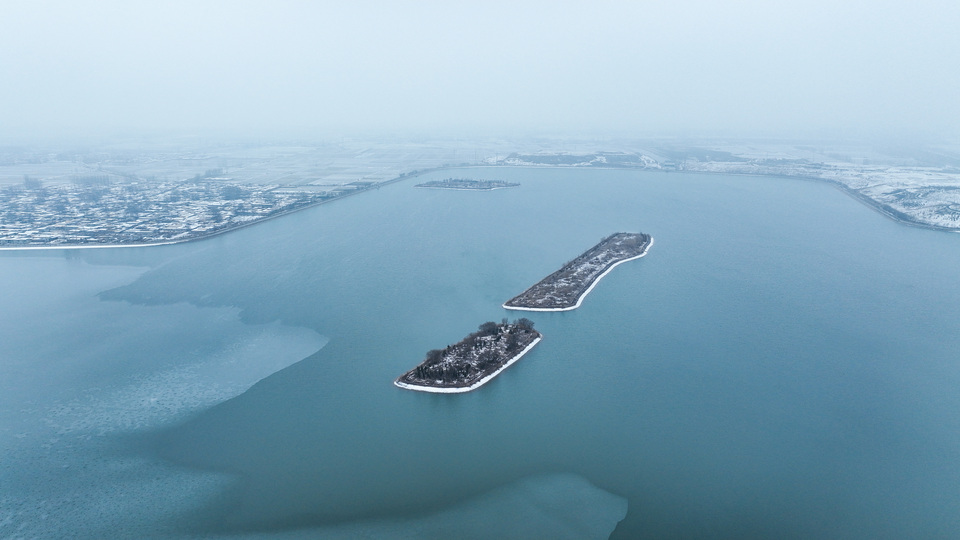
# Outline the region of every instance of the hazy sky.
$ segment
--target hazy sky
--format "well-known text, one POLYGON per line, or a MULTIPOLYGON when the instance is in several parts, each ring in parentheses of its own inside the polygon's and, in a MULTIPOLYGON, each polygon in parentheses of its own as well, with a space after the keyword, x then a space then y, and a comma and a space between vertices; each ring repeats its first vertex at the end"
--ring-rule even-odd
POLYGON ((279 132, 287 130, 328 133, 378 130, 457 133, 486 132, 590 133, 624 135, 728 134, 735 135, 960 135, 960 1, 815 0, 803 2, 690 0, 615 2, 477 2, 423 1, 417 2, 169 1, 1 1, 0 6, 0 134, 132 130, 279 132))

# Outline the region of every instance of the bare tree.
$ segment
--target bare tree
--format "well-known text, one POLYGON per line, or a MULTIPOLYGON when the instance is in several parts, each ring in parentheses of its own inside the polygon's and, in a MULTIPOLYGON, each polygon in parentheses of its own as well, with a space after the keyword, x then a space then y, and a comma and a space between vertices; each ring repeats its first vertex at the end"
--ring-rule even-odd
POLYGON ((498 326, 495 322, 489 321, 480 325, 479 328, 481 335, 487 336, 497 334, 498 326))
POLYGON ((528 331, 533 330, 534 322, 529 319, 525 318, 521 318, 517 320, 516 319, 515 324, 523 330, 528 331))

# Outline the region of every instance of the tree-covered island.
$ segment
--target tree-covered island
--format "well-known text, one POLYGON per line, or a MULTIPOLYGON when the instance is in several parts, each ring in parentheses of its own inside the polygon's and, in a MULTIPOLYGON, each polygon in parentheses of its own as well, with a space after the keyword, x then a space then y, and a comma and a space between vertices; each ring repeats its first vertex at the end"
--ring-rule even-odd
POLYGON ((528 319, 522 318, 510 323, 505 318, 500 323, 488 322, 481 324, 478 331, 470 334, 459 342, 442 349, 435 349, 428 352, 424 361, 412 370, 395 380, 394 384, 401 388, 418 391, 441 393, 464 393, 480 387, 515 362, 537 344, 543 336, 533 328, 534 323, 528 319))
POLYGON ((535 311, 564 311, 576 309, 598 281, 618 264, 644 256, 654 241, 650 235, 642 233, 615 233, 605 238, 599 243, 522 293, 506 302, 503 307, 509 309, 535 311))
POLYGON ((518 187, 520 183, 509 183, 504 181, 494 180, 481 180, 456 178, 449 178, 447 179, 427 182, 415 185, 414 187, 423 188, 460 190, 469 190, 486 191, 514 187, 518 187))

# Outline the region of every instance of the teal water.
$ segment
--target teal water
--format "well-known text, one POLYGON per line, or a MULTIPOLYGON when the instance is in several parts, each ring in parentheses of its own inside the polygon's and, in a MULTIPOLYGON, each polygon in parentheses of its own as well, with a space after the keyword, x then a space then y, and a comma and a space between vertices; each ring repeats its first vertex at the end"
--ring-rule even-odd
POLYGON ((379 537, 528 537, 536 529, 555 537, 676 538, 954 538, 960 534, 960 394, 960 236, 895 223, 824 184, 795 180, 618 171, 496 168, 461 171, 458 175, 518 181, 522 187, 485 193, 412 189, 414 182, 445 177, 444 172, 406 181, 206 241, 167 247, 0 255, 3 461, 0 530, 5 535, 101 535, 379 537), (518 316, 499 305, 613 231, 649 232, 657 241, 646 258, 617 267, 574 312, 529 314, 545 338, 535 350, 481 390, 465 395, 432 395, 398 390, 390 382, 433 349, 456 341, 483 321, 518 316))

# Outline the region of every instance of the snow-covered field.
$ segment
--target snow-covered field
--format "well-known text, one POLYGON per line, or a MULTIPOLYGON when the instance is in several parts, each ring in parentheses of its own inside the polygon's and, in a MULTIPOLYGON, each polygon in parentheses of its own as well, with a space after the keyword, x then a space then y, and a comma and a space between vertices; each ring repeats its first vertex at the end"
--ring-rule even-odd
POLYGON ((791 144, 702 141, 696 146, 685 146, 679 140, 667 144, 649 143, 616 153, 598 151, 590 153, 572 153, 562 150, 544 150, 531 154, 513 153, 500 160, 487 159, 489 164, 532 167, 620 167, 717 173, 799 177, 829 181, 872 202, 875 207, 896 219, 934 228, 960 230, 960 150, 947 146, 913 149, 880 150, 867 145, 828 143, 791 144))
POLYGON ((960 169, 944 167, 862 165, 839 161, 818 163, 794 160, 755 160, 743 162, 730 162, 722 161, 702 162, 689 160, 682 163, 682 169, 688 171, 735 174, 767 175, 809 178, 833 182, 850 191, 874 201, 879 208, 895 218, 925 226, 947 229, 960 230, 960 169))

